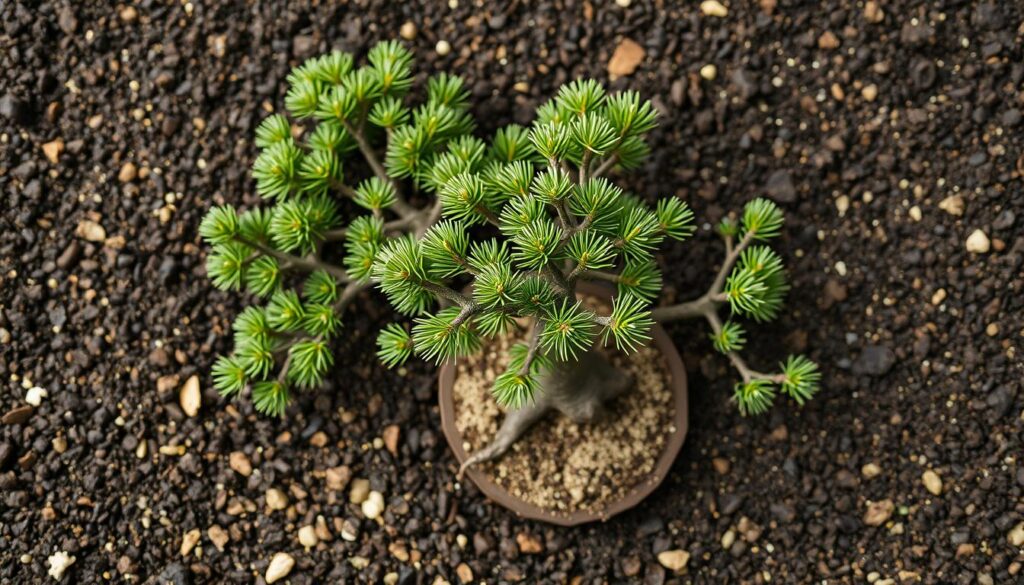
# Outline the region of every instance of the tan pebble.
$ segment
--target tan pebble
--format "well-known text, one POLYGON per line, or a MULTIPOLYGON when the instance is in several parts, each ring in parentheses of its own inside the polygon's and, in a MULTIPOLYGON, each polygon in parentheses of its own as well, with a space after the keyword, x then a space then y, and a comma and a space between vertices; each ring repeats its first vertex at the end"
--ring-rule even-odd
POLYGON ((915 205, 909 209, 908 215, 916 222, 921 221, 922 217, 922 212, 919 206, 915 205))
POLYGON ((963 216, 965 206, 963 198, 959 195, 954 195, 944 198, 937 206, 942 210, 954 216, 963 216))
POLYGON ((721 539, 721 547, 724 549, 728 549, 732 546, 736 539, 736 535, 734 530, 730 529, 724 533, 721 539))
POLYGON ((59 138, 43 144, 42 149, 46 157, 51 163, 55 164, 59 163, 59 159, 65 148, 63 140, 59 138))
POLYGON ((201 394, 198 375, 194 375, 189 377, 179 391, 179 404, 186 415, 190 417, 194 417, 198 414, 201 404, 201 394))
POLYGON ((399 33, 402 38, 409 41, 414 40, 417 34, 417 28, 415 24, 411 21, 406 21, 401 27, 399 33))
POLYGON ((728 459, 720 457, 712 458, 712 463, 715 471, 721 475, 725 475, 729 473, 731 465, 728 459))
POLYGON ((234 451, 229 454, 229 467, 237 473, 245 477, 249 477, 252 472, 252 466, 250 461, 243 451, 234 451))
POLYGON ((329 541, 333 540, 333 535, 330 531, 325 518, 321 515, 318 515, 314 527, 317 538, 321 541, 329 541))
POLYGON ((207 535, 210 540, 219 551, 223 551, 230 538, 228 532, 218 525, 214 524, 207 530, 207 535))
POLYGON ((875 463, 867 463, 862 467, 861 472, 864 477, 868 479, 874 478, 880 474, 881 470, 880 466, 875 463))
POLYGON ((192 529, 184 534, 180 548, 180 555, 183 557, 187 557, 192 551, 200 540, 201 534, 200 529, 192 529))
POLYGON ((106 232, 102 225, 94 221, 88 220, 81 220, 76 229, 76 236, 92 242, 103 242, 106 238, 106 232))
POLYGON ((408 550, 403 543, 393 542, 388 545, 388 552, 396 559, 401 562, 408 562, 410 557, 408 550))
POLYGON ((128 4, 119 11, 119 16, 122 21, 126 23, 130 23, 135 21, 138 17, 138 13, 136 8, 128 4))
POLYGON ((690 556, 689 552, 679 549, 674 549, 661 552, 657 555, 657 559, 660 564, 669 570, 677 572, 685 568, 689 560, 690 556))
POLYGON ((997 336, 1000 330, 998 324, 993 322, 988 324, 986 328, 986 334, 991 337, 997 336))
POLYGON ((933 294, 931 298, 931 304, 937 306, 941 304, 947 297, 947 294, 944 288, 938 288, 933 294))
POLYGON ((887 499, 879 502, 870 502, 863 518, 864 523, 870 526, 879 526, 885 523, 891 516, 895 508, 894 504, 891 500, 887 499))
POLYGON ((702 78, 706 80, 711 81, 715 80, 717 76, 717 67, 713 64, 708 64, 701 67, 699 74, 702 78))
POLYGON ((449 42, 445 40, 439 40, 436 44, 435 49, 436 53, 441 56, 445 56, 449 54, 452 48, 449 42))
POLYGON ((456 573, 460 581, 463 585, 467 585, 473 582, 474 576, 472 569, 464 562, 459 564, 456 568, 456 573))
POLYGON ((877 85, 873 84, 869 84, 861 90, 862 97, 868 102, 873 102, 877 97, 878 93, 878 89, 877 85))
POLYGON ((1024 521, 1016 525, 1008 534, 1008 540, 1012 546, 1020 546, 1024 545, 1024 521))
POLYGON ((516 542, 521 553, 526 554, 540 554, 543 550, 543 545, 537 537, 526 533, 518 533, 516 537, 516 542))
POLYGON ((927 490, 933 495, 937 496, 941 495, 943 488, 943 484, 939 475, 935 471, 928 469, 922 475, 922 482, 927 490))
POLYGON ((131 162, 126 162, 121 168, 118 174, 118 180, 122 183, 126 183, 134 180, 137 176, 137 167, 131 162))
POLYGON ((328 436, 322 431, 318 431, 311 436, 309 440, 309 444, 313 447, 318 448, 323 448, 328 444, 329 440, 328 436))
POLYGON ((830 31, 826 31, 820 35, 817 42, 819 48, 829 50, 837 48, 840 46, 840 40, 830 31))
POLYGON ((287 553, 280 552, 275 554, 272 558, 269 564, 264 578, 268 584, 274 583, 286 577, 291 571, 294 566, 295 562, 294 558, 287 553))
POLYGON ((310 525, 299 527, 298 534, 298 540, 301 545, 307 549, 314 547, 319 543, 319 539, 316 533, 314 526, 310 525))
POLYGON ((358 478, 351 482, 351 487, 349 495, 350 502, 354 504, 361 504, 365 502, 370 492, 370 483, 368 479, 358 478))
POLYGON ((327 487, 329 490, 338 491, 343 490, 347 485, 351 478, 351 469, 347 466, 339 466, 337 467, 330 468, 325 472, 327 487))
POLYGON ((387 449, 392 455, 397 456, 398 454, 398 444, 400 436, 400 426, 392 424, 386 427, 383 432, 383 442, 387 449))
POLYGON ((877 1, 873 0, 870 0, 864 4, 864 16, 866 21, 873 24, 879 23, 885 18, 885 14, 877 1))
POLYGON ((646 55, 644 48, 630 38, 623 38, 616 47, 608 63, 607 68, 609 74, 613 79, 619 77, 630 75, 635 71, 646 55))

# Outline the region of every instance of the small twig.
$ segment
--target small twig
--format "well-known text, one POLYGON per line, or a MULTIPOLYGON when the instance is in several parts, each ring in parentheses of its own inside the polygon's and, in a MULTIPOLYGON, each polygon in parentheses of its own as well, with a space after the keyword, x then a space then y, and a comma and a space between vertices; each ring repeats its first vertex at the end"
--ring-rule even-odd
POLYGON ((289 267, 296 268, 308 272, 312 272, 318 270, 324 270, 333 276, 340 282, 346 283, 350 282, 350 278, 346 271, 342 268, 322 261, 314 258, 305 258, 279 251, 261 243, 246 239, 240 236, 235 236, 235 240, 243 244, 251 247, 266 255, 270 256, 284 263, 289 267))
POLYGON ((357 192, 353 188, 348 185, 341 182, 333 178, 330 182, 330 187, 339 191, 346 196, 350 198, 354 199, 358 196, 357 192))
POLYGON ((362 131, 354 128, 350 122, 344 120, 343 125, 355 141, 359 149, 376 176, 382 180, 391 183, 395 191, 396 199, 392 207, 398 214, 404 217, 415 214, 417 210, 408 204, 402 195, 398 185, 388 176, 385 168, 381 163, 372 147, 366 139, 362 131))
POLYGON ((618 162, 619 158, 618 152, 603 161, 595 170, 591 175, 591 178, 597 178, 602 176, 618 162))
POLYGON ((581 160, 579 167, 578 184, 581 186, 587 182, 587 176, 592 156, 591 150, 585 148, 581 160))
POLYGON ((755 232, 748 231, 737 246, 733 247, 731 236, 725 236, 726 253, 726 257, 709 290, 710 295, 721 293, 726 280, 730 272, 743 251, 753 240, 755 232))
POLYGON ((470 306, 475 305, 474 301, 468 297, 446 286, 430 281, 424 280, 419 283, 421 287, 435 295, 449 300, 464 308, 470 306))
MULTIPOLYGON (((735 368, 740 374, 745 384, 753 380, 766 380, 778 383, 784 379, 784 375, 777 375, 767 374, 751 369, 736 351, 729 351, 726 355, 735 368)), ((720 334, 722 330, 722 325, 715 309, 711 309, 704 315, 711 326, 713 331, 716 336, 720 334)))
POLYGON ((500 226, 500 222, 498 217, 490 210, 482 204, 477 204, 475 210, 483 216, 484 216, 487 221, 496 227, 500 226))
POLYGON ((522 366, 518 372, 518 376, 525 376, 529 374, 533 362, 537 355, 540 344, 541 333, 544 326, 543 320, 537 317, 533 317, 531 321, 531 329, 528 352, 525 358, 522 366))

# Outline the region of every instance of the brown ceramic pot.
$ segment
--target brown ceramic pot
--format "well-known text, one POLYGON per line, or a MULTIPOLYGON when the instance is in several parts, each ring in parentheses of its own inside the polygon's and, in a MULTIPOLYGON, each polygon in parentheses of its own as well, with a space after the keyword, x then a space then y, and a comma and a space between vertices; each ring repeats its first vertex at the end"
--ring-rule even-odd
MULTIPOLYGON (((674 398, 674 431, 660 454, 654 470, 648 477, 637 484, 628 494, 599 511, 579 511, 568 514, 542 508, 513 497, 510 493, 490 479, 488 475, 475 468, 468 469, 465 474, 493 501, 511 510, 521 517, 567 526, 572 526, 597 521, 604 521, 635 506, 652 492, 664 480, 684 441, 688 428, 688 400, 686 372, 680 356, 671 339, 660 325, 655 324, 652 331, 653 344, 664 356, 670 371, 670 384, 674 398)), ((464 450, 462 435, 456 427, 453 396, 456 368, 453 363, 442 365, 439 375, 439 402, 442 428, 448 443, 460 465, 470 455, 464 450)), ((609 298, 609 292, 607 288, 580 285, 579 289, 587 294, 609 298)))

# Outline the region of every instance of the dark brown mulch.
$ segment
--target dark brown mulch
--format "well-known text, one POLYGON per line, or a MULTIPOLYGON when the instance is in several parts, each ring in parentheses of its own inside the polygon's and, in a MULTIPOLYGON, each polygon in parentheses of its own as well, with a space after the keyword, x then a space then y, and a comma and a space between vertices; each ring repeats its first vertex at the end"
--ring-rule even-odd
MULTIPOLYGON (((346 581, 455 582, 461 562, 487 582, 721 582, 860 583, 872 577, 933 583, 1015 583, 1024 559, 1007 537, 1024 518, 1022 367, 1024 226, 1021 11, 1013 2, 882 2, 882 21, 869 23, 862 1, 732 3, 725 19, 701 16, 696 3, 634 2, 626 9, 607 2, 472 3, 407 2, 290 4, 143 2, 134 3, 0 2, 0 372, 6 384, 0 406, 0 560, 0 582, 44 582, 48 556, 62 549, 77 558, 64 581, 250 582, 279 550, 295 555, 292 583, 346 581), (247 168, 263 103, 280 105, 288 66, 331 46, 362 52, 378 39, 393 37, 408 19, 419 28, 413 45, 423 71, 451 69, 470 82, 485 131, 510 121, 524 122, 556 86, 581 74, 606 78, 606 64, 619 40, 629 36, 647 50, 638 71, 610 85, 641 90, 665 113, 650 162, 626 182, 642 195, 682 195, 709 224, 754 196, 769 193, 790 212, 783 247, 795 282, 789 310, 777 325, 761 328, 749 350, 755 363, 770 364, 790 350, 805 350, 823 365, 827 389, 805 409, 783 403, 762 419, 741 419, 727 400, 732 377, 696 325, 671 328, 691 367, 693 420, 687 444, 667 482, 640 508, 605 525, 568 530, 522 522, 489 504, 469 485, 455 489, 454 462, 439 433, 429 367, 415 366, 406 378, 378 370, 367 334, 389 318, 374 292, 362 297, 333 387, 300 400, 287 420, 258 419, 244 402, 231 411, 211 393, 205 375, 240 299, 211 290, 195 228, 213 201, 256 202, 247 168), (324 470, 344 464, 386 496, 383 526, 364 519, 358 507, 325 488, 324 470), (203 375, 204 403, 199 418, 184 418, 174 389, 157 392, 158 377, 203 375), (307 553, 297 542, 296 530, 323 515, 335 539, 307 553), (658 552, 680 548, 691 554, 686 574, 671 575, 656 562, 658 552), (877 528, 863 522, 869 501, 893 502, 894 516, 877 528), (371 444, 389 423, 402 426, 397 456, 371 444), (22 413, 25 377, 50 395, 35 412, 22 413), (266 515, 263 494, 272 486, 287 492, 292 508, 266 515), (74 235, 83 219, 100 223, 108 240, 99 244, 74 235), (968 254, 964 242, 976 228, 989 235, 991 252, 968 254), (227 466, 232 451, 242 451, 256 470, 246 479, 227 466), (200 529, 202 555, 180 555, 183 534, 200 529), (926 468, 942 477, 942 495, 932 496, 920 483, 926 468), (231 536, 222 553, 210 543, 207 530, 216 523, 231 536), (124 183, 116 178, 127 161, 149 172, 124 183), (59 138, 64 147, 57 163, 48 162, 42 146, 59 138), (962 197, 962 216, 940 209, 940 201, 962 197), (432 49, 441 38, 454 48, 442 59, 432 49), (718 67, 713 82, 697 75, 706 63, 718 67), (162 454, 159 448, 179 445, 184 455, 162 454), (871 479, 861 472, 871 462, 881 471, 871 479)), ((674 246, 663 257, 670 294, 687 297, 705 286, 722 248, 704 231, 693 243, 674 246)))

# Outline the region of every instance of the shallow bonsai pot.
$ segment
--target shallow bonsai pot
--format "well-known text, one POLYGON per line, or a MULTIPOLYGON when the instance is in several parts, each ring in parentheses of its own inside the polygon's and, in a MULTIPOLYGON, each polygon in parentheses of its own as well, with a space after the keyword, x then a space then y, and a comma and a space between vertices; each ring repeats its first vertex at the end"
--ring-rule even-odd
MULTIPOLYGON (((522 517, 564 526, 573 526, 596 521, 604 521, 635 506, 656 489, 665 478, 680 450, 688 430, 688 398, 686 372, 678 351, 671 339, 659 324, 654 324, 652 331, 652 343, 664 357, 669 370, 669 384, 674 403, 672 421, 674 430, 668 437, 652 472, 633 487, 625 496, 612 502, 601 511, 579 510, 569 513, 546 509, 516 498, 503 487, 492 481, 488 475, 476 468, 470 468, 465 473, 488 498, 522 517)), ((463 436, 457 427, 453 391, 457 369, 455 363, 445 363, 439 373, 439 402, 442 428, 447 441, 460 465, 469 457, 463 446, 463 436)), ((578 287, 581 292, 606 298, 610 297, 608 288, 582 285, 578 287)))

